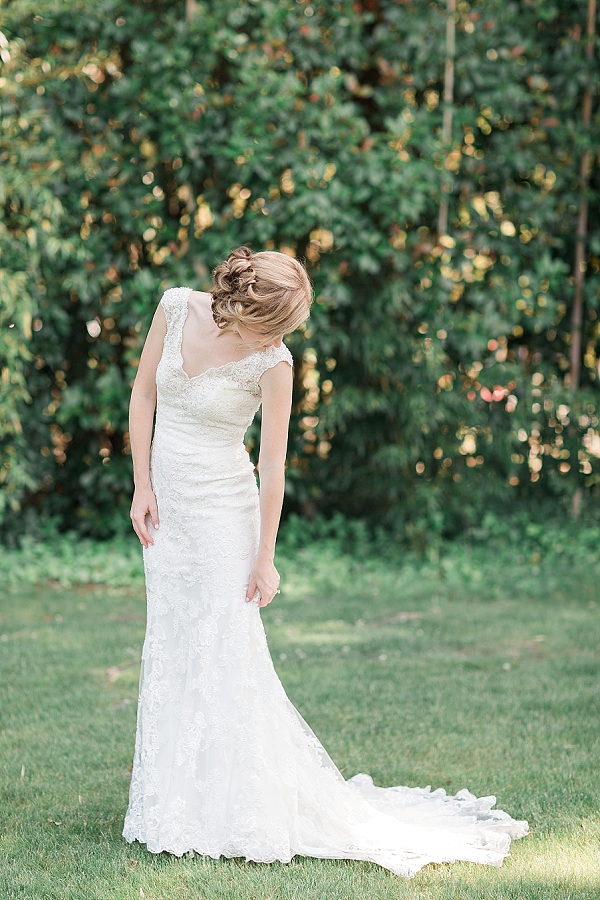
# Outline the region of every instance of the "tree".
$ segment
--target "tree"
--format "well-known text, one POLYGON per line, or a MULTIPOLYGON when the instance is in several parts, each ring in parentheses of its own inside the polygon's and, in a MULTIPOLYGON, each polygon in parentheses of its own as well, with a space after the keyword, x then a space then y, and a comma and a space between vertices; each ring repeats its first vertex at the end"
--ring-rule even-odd
POLYGON ((15 529, 14 505, 95 534, 106 534, 123 524, 131 491, 126 409, 143 337, 162 290, 175 283, 209 287, 211 269, 235 244, 281 249, 307 259, 318 297, 310 323, 288 341, 296 357, 296 399, 289 455, 287 508, 338 510, 371 518, 408 535, 447 532, 479 519, 484 509, 549 496, 570 498, 578 488, 594 490, 599 478, 597 319, 600 260, 597 169, 590 171, 587 270, 582 292, 583 369, 578 390, 569 379, 575 285, 571 273, 579 198, 579 159, 598 143, 598 118, 578 137, 582 91, 596 91, 597 76, 574 26, 586 20, 585 2, 456 3, 452 144, 445 143, 440 102, 445 72, 447 7, 418 0, 331 4, 235 1, 188 6, 163 2, 99 3, 15 1, 0 13, 5 41, 0 91, 5 128, 1 144, 3 277, 8 286, 3 314, 15 327, 2 333, 5 433, 0 435, 6 503, 5 529, 15 529), (438 226, 442 192, 448 203, 447 228, 438 226))

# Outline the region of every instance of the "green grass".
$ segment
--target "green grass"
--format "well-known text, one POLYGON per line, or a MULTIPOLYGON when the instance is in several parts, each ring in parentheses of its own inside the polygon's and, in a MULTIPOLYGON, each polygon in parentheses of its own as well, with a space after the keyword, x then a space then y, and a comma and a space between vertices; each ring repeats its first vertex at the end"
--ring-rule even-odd
POLYGON ((453 547, 439 562, 393 564, 351 558, 327 544, 306 547, 280 560, 282 593, 264 613, 272 654, 287 692, 347 777, 368 771, 380 785, 405 784, 497 795, 499 807, 531 823, 531 835, 512 844, 511 855, 500 869, 464 863, 428 866, 409 882, 368 863, 296 859, 289 866, 155 856, 121 839, 134 737, 139 656, 144 632, 145 606, 137 556, 126 550, 87 547, 88 561, 67 550, 30 550, 13 556, 13 576, 0 601, 0 675, 2 686, 2 731, 0 737, 0 897, 81 900, 181 900, 200 897, 222 900, 393 898, 433 900, 598 900, 600 893, 599 671, 600 607, 597 567, 563 561, 532 561, 510 549, 453 547), (52 582, 19 585, 14 573, 20 560, 25 583, 50 573, 52 582), (400 612, 419 613, 419 617, 385 622, 400 612), (103 571, 110 585, 76 583, 90 577, 97 583, 103 571))

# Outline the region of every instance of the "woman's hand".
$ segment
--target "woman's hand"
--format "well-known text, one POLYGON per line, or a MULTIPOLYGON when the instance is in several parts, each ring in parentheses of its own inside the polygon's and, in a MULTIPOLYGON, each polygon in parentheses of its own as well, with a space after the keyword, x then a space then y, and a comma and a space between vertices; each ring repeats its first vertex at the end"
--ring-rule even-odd
POLYGON ((145 488, 135 488, 130 514, 133 527, 140 541, 145 549, 154 543, 149 533, 146 519, 149 514, 153 528, 158 530, 159 522, 157 504, 156 498, 152 488, 149 486, 145 488))
POLYGON ((269 604, 278 591, 280 577, 271 559, 263 559, 259 557, 255 562, 250 575, 246 598, 246 602, 252 601, 258 590, 258 606, 263 607, 269 604))

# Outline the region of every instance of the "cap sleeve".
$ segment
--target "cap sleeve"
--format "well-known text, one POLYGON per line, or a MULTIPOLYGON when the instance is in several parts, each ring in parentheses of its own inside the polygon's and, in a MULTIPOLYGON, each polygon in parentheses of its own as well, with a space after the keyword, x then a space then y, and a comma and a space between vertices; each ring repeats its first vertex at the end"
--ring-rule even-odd
POLYGON ((167 323, 167 327, 170 328, 177 323, 178 324, 182 311, 187 308, 187 302, 189 295, 193 289, 189 287, 176 287, 168 289, 164 292, 159 303, 162 305, 167 323))
POLYGON ((268 369, 273 367, 283 360, 293 367, 293 357, 288 347, 282 342, 279 347, 272 346, 268 348, 260 359, 257 367, 256 376, 257 383, 260 378, 268 369))

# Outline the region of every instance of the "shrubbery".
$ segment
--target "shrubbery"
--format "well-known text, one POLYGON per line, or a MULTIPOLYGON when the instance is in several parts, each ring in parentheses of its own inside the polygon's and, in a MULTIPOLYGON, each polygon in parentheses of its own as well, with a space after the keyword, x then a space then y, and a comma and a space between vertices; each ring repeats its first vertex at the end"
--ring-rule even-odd
MULTIPOLYGON (((523 511, 505 517, 487 513, 479 526, 466 532, 461 541, 437 540, 416 548, 408 546, 404 534, 383 527, 373 528, 360 521, 346 518, 339 512, 328 518, 318 513, 311 521, 294 513, 287 517, 281 528, 277 546, 277 564, 283 574, 290 565, 313 574, 313 559, 320 558, 322 568, 327 569, 324 559, 331 558, 350 575, 356 566, 364 572, 386 569, 412 569, 429 577, 434 576, 447 587, 450 583, 480 583, 491 596, 511 584, 517 593, 526 592, 525 583, 537 585, 541 574, 545 585, 553 575, 573 571, 586 572, 591 579, 600 575, 600 525, 592 520, 562 523, 539 517, 534 521, 523 511)), ((28 585, 43 585, 49 582, 65 587, 80 584, 139 588, 143 583, 143 558, 141 546, 133 534, 99 542, 72 531, 59 535, 47 533, 40 541, 24 535, 13 548, 5 548, 0 558, 0 584, 4 589, 28 585)))
MULTIPOLYGON (((188 4, 189 22, 182 3, 54 0, 15 0, 0 12, 3 33, 0 96, 2 104, 1 310, 0 459, 5 537, 45 520, 98 537, 124 530, 130 494, 130 462, 126 418, 128 396, 146 329, 163 289, 181 283, 207 289, 212 267, 236 244, 280 249, 306 259, 317 290, 312 321, 288 340, 296 361, 296 398, 289 454, 287 510, 364 517, 416 544, 481 523, 485 511, 553 498, 559 510, 599 482, 600 443, 597 353, 600 252, 596 167, 591 177, 581 387, 574 392, 569 370, 573 266, 581 155, 598 144, 598 119, 587 133, 581 126, 582 91, 597 84, 598 70, 585 54, 585 2, 458 2, 454 116, 451 145, 443 147, 441 133, 446 17, 444 4, 388 0, 313 5, 285 0, 188 4), (449 199, 448 235, 436 233, 441 197, 449 199)), ((256 426, 247 439, 256 446, 256 426)))

